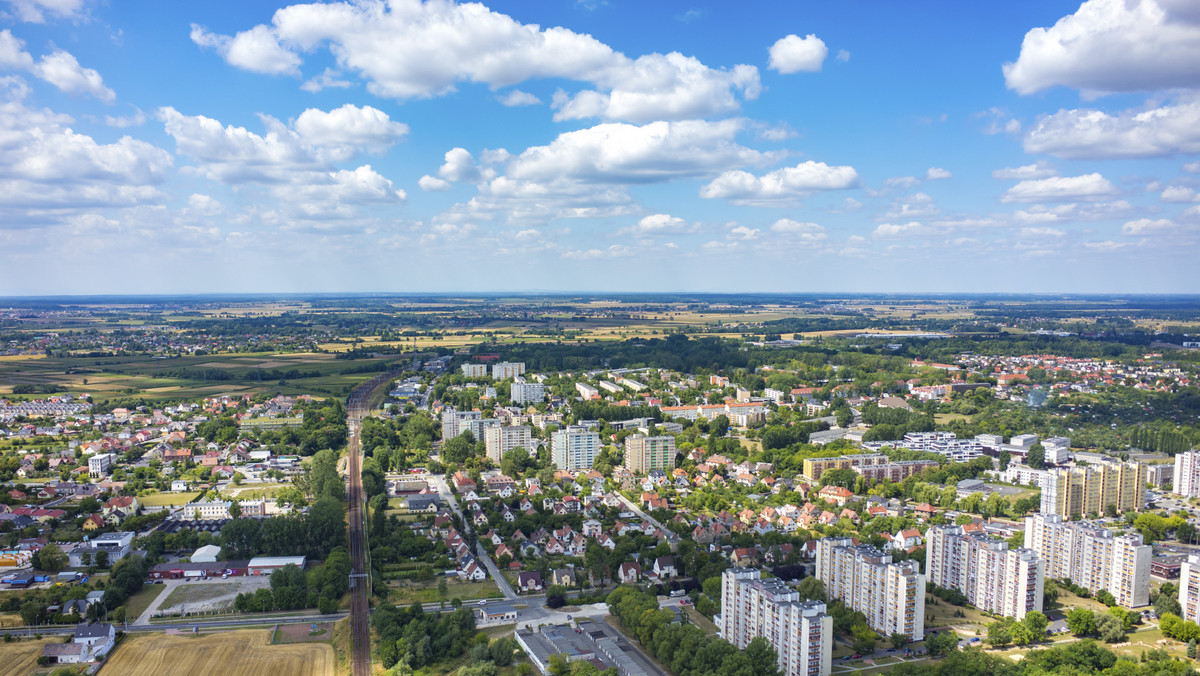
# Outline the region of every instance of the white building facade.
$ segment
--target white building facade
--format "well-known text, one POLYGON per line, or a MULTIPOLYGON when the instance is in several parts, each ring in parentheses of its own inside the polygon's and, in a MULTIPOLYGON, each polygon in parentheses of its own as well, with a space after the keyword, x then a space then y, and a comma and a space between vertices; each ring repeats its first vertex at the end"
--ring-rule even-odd
POLYGON ((982 610, 1022 620, 1029 611, 1042 611, 1045 573, 1045 563, 1030 549, 1009 549, 1008 544, 979 533, 965 533, 961 526, 932 526, 926 533, 926 582, 940 587, 960 590, 970 603, 982 610))
POLYGON ((1075 583, 1096 593, 1103 589, 1108 590, 1120 605, 1129 608, 1144 606, 1149 604, 1151 547, 1144 544, 1140 534, 1114 536, 1109 530, 1088 522, 1065 522, 1060 515, 1034 514, 1026 518, 1025 547, 1032 550, 1046 562, 1046 576, 1055 579, 1069 578, 1075 583))
POLYGON ((824 676, 830 673, 833 641, 833 619, 826 612, 825 604, 818 601, 800 601, 798 593, 778 578, 762 580, 760 571, 752 568, 733 567, 722 572, 722 610, 718 625, 720 636, 740 649, 745 649, 753 638, 760 636, 769 641, 776 650, 779 670, 785 676, 824 676))
POLYGON ((869 545, 854 545, 850 538, 829 537, 817 542, 817 576, 825 585, 828 598, 842 600, 847 606, 864 614, 870 627, 886 637, 896 632, 907 636, 914 642, 924 639, 925 577, 921 574, 917 561, 893 562, 891 556, 869 545))

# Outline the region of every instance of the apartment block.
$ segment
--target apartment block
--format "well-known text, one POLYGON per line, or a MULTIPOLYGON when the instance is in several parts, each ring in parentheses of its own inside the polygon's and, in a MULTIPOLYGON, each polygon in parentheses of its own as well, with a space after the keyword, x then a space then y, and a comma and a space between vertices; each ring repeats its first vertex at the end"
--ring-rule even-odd
POLYGON ((1182 563, 1179 583, 1178 599, 1181 609, 1181 617, 1185 620, 1189 620, 1200 623, 1200 555, 1188 555, 1187 560, 1182 563))
POLYGON ((760 570, 734 566, 722 572, 722 613, 717 619, 720 636, 740 649, 745 649, 753 638, 760 636, 769 641, 776 650, 779 670, 785 676, 825 676, 830 673, 833 642, 833 619, 826 612, 826 605, 818 601, 800 601, 798 593, 778 578, 762 580, 760 570))
POLYGON ((469 428, 470 421, 482 419, 482 413, 478 411, 458 411, 452 407, 447 407, 442 412, 442 435, 444 440, 448 440, 456 437, 469 428))
POLYGON ((601 445, 598 432, 590 431, 585 426, 569 426, 553 433, 551 446, 553 463, 560 470, 571 471, 590 468, 601 449, 601 445))
POLYGON ((1187 497, 1195 497, 1200 496, 1200 451, 1191 450, 1176 455, 1174 469, 1172 488, 1172 492, 1187 497))
POLYGON ((675 465, 676 448, 674 436, 644 436, 639 433, 626 438, 625 447, 624 466, 632 472, 643 475, 653 469, 672 469, 675 465))
POLYGON ((830 458, 809 458, 804 460, 802 472, 804 476, 814 481, 818 481, 823 472, 835 469, 852 469, 856 467, 865 467, 889 464, 890 460, 886 455, 878 454, 860 454, 830 458))
POLYGON ((107 476, 112 465, 115 461, 117 455, 110 453, 92 455, 88 460, 88 472, 90 478, 101 478, 107 476))
POLYGON ((583 400, 590 400, 599 398, 599 390, 586 383, 576 383, 575 387, 583 400))
POLYGON ((525 373, 525 364, 522 362, 500 362, 492 366, 492 377, 497 380, 510 379, 521 375, 525 373))
POLYGON ((469 378, 480 378, 488 376, 488 367, 486 364, 474 363, 469 363, 461 365, 462 376, 469 378))
POLYGON ((543 401, 545 397, 545 386, 540 383, 534 383, 516 382, 511 385, 510 396, 511 400, 517 404, 538 403, 543 401))
POLYGON ((484 438, 487 456, 498 465, 501 461, 503 454, 518 447, 528 450, 531 456, 536 456, 536 450, 532 448, 532 437, 530 428, 523 425, 518 426, 493 426, 484 430, 484 438))
POLYGON ((817 546, 817 576, 825 585, 828 598, 842 600, 847 606, 864 614, 870 627, 886 637, 894 633, 904 634, 914 641, 922 640, 924 636, 925 577, 921 574, 918 563, 914 561, 893 562, 891 556, 869 545, 854 545, 850 538, 829 537, 819 540, 817 546))
POLYGON ((1104 515, 1107 505, 1113 505, 1118 512, 1135 511, 1145 507, 1146 466, 1140 462, 1126 462, 1103 462, 1098 464, 1049 470, 1043 487, 1040 512, 1044 514, 1055 514, 1068 519, 1075 516, 1104 515))
POLYGON ((1066 522, 1061 515, 1036 514, 1026 517, 1025 547, 1032 550, 1047 563, 1045 576, 1054 579, 1070 578, 1073 582, 1096 593, 1103 589, 1108 590, 1120 605, 1129 608, 1143 606, 1149 603, 1151 546, 1144 544, 1140 534, 1115 535, 1109 530, 1088 522, 1066 522))
POLYGON ((872 483, 887 479, 895 484, 909 477, 929 469, 940 467, 937 461, 917 460, 912 460, 876 465, 862 465, 852 467, 853 471, 859 474, 872 483))
POLYGON ((1022 620, 1029 611, 1042 610, 1046 563, 1033 550, 1022 548, 1011 550, 1006 542, 989 537, 981 533, 966 533, 961 526, 932 526, 926 533, 926 578, 928 583, 962 592, 970 603, 982 610, 1022 620))

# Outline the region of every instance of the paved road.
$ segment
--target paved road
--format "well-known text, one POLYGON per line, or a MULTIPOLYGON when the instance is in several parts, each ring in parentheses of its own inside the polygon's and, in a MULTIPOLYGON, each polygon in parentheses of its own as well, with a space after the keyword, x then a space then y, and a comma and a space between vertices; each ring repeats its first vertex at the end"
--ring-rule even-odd
MULTIPOLYGON (((518 596, 481 544, 477 542, 476 549, 477 557, 487 570, 506 599, 515 600, 518 596)), ((431 479, 437 486, 439 493, 445 496, 453 512, 458 515, 467 534, 471 532, 472 528, 471 524, 464 516, 454 495, 451 491, 443 475, 431 475, 431 479)))
POLYGON ((618 499, 642 519, 650 523, 660 530, 665 530, 661 523, 647 514, 636 504, 627 498, 622 493, 617 492, 618 499))
MULTIPOLYGON (((282 616, 264 616, 235 618, 216 620, 198 620, 185 622, 157 623, 150 625, 128 625, 128 632, 144 631, 159 632, 171 629, 190 632, 195 626, 202 630, 269 625, 306 624, 328 622, 335 622, 347 616, 346 611, 329 614, 282 616)), ((69 634, 74 632, 77 625, 62 626, 11 627, 4 630, 11 633, 69 634)), ((122 625, 114 623, 121 629, 122 625)))

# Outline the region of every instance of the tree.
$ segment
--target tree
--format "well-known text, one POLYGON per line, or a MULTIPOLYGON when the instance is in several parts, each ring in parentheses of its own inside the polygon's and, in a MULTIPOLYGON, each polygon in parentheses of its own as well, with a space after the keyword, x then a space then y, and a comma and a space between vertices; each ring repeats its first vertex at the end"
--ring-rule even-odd
POLYGON ((325 497, 318 500, 312 505, 306 520, 308 539, 308 554, 314 558, 323 559, 335 547, 345 545, 346 534, 345 519, 345 504, 338 499, 331 497, 325 497))
POLYGON ((1112 593, 1106 589, 1102 589, 1096 593, 1095 599, 1105 605, 1111 607, 1116 605, 1116 600, 1112 593))
POLYGON ((262 525, 257 519, 237 519, 228 523, 222 528, 220 539, 225 555, 231 559, 244 559, 253 557, 259 554, 260 548, 262 525))
POLYGON ((1067 625, 1072 634, 1076 636, 1085 636, 1094 633, 1096 628, 1095 615, 1093 611, 1083 608, 1074 608, 1067 615, 1067 625))
POLYGON ((1011 453, 1007 451, 1001 451, 998 458, 999 470, 1002 471, 1006 470, 1011 460, 1011 453))
POLYGON ((1180 615, 1181 609, 1178 599, 1178 587, 1171 583, 1164 583, 1153 596, 1152 600, 1156 616, 1161 617, 1168 613, 1180 615))
POLYGON ((871 653, 875 650, 877 635, 865 622, 861 622, 854 625, 851 629, 851 634, 853 638, 853 646, 856 651, 860 653, 871 653))
POLYGON ((815 577, 811 576, 803 579, 797 587, 801 600, 815 600, 823 602, 827 601, 825 586, 823 582, 815 577))
POLYGON ((242 514, 242 510, 240 504, 237 500, 233 500, 230 505, 228 510, 231 518, 236 520, 240 518, 242 514))
POLYGON ((50 572, 57 572, 65 568, 68 562, 66 554, 56 545, 52 542, 33 554, 31 562, 35 569, 50 572))
POLYGON ((753 670, 752 676, 778 676, 778 654, 774 647, 764 637, 754 637, 746 647, 745 654, 749 660, 753 670))
POLYGON ((313 457, 307 475, 307 482, 312 496, 316 499, 330 497, 340 500, 344 498, 344 481, 337 471, 338 456, 336 452, 328 449, 317 451, 313 457))
POLYGON ((835 469, 822 472, 820 480, 821 486, 833 485, 851 489, 854 487, 858 474, 849 469, 835 469))
POLYGON ((510 477, 518 477, 531 462, 529 452, 524 448, 520 447, 516 447, 503 454, 500 467, 502 473, 510 477))
POLYGON ((892 633, 889 637, 889 642, 893 648, 898 649, 902 647, 908 643, 909 639, 907 635, 900 633, 892 633))
POLYGON ((1189 523, 1183 523, 1175 529, 1176 539, 1182 543, 1190 544, 1194 542, 1196 537, 1196 527, 1189 523))
POLYGON ((1004 620, 998 620, 989 624, 987 628, 987 642, 996 647, 1002 647, 1012 642, 1012 635, 1009 622, 1004 620))
POLYGON ((1022 622, 1030 631, 1036 637, 1044 637, 1049 620, 1042 612, 1034 610, 1027 613, 1022 622))
POLYGON ((107 568, 109 565, 109 555, 107 551, 101 550, 96 552, 94 559, 96 567, 103 569, 107 568))
POLYGON ((1122 619, 1108 613, 1098 615, 1095 619, 1095 624, 1096 630, 1101 639, 1107 643, 1115 643, 1124 641, 1126 637, 1126 631, 1122 619))
POLYGON ((441 577, 438 582, 437 589, 438 599, 444 608, 445 598, 448 591, 448 586, 445 577, 441 577))
POLYGON ((927 636, 925 643, 931 655, 946 655, 953 651, 956 651, 958 646, 958 636, 951 630, 946 630, 939 633, 927 636))
POLYGON ((1045 465, 1045 450, 1040 442, 1033 444, 1027 455, 1026 464, 1035 469, 1042 469, 1045 465))

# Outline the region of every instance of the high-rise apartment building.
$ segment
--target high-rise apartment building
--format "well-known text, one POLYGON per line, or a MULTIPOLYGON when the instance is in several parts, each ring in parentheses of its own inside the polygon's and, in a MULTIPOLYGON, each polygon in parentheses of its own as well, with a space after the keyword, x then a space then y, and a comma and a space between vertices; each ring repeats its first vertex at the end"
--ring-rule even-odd
POLYGON ((1059 515, 1036 514, 1026 517, 1025 547, 1034 551, 1046 564, 1045 576, 1054 579, 1069 578, 1075 583, 1096 593, 1103 589, 1108 590, 1120 605, 1129 608, 1144 606, 1149 602, 1151 546, 1144 544, 1140 534, 1114 536, 1110 530, 1088 522, 1067 522, 1059 515))
POLYGON ((482 413, 478 411, 458 411, 452 407, 446 407, 442 412, 442 434, 444 441, 457 437, 464 431, 469 428, 469 422, 473 420, 482 420, 482 413))
POLYGON ((1045 571, 1045 564, 1032 549, 1010 549, 1006 542, 989 537, 981 533, 965 533, 961 526, 932 526, 926 533, 926 578, 928 583, 962 592, 970 603, 982 610, 1020 619, 1032 610, 1042 611, 1045 571))
POLYGON ((536 403, 543 402, 545 395, 545 385, 538 383, 514 382, 511 386, 510 393, 510 397, 513 402, 517 404, 536 403))
POLYGON ((564 429, 558 430, 553 433, 551 446, 553 463, 559 469, 569 471, 590 468, 601 449, 601 445, 598 432, 589 430, 584 426, 569 426, 564 429))
POLYGON ((1146 469, 1144 463, 1132 462, 1104 462, 1100 464, 1049 470, 1043 486, 1040 513, 1045 514, 1055 514, 1069 519, 1074 516, 1103 515, 1110 504, 1119 512, 1134 511, 1144 508, 1145 504, 1146 469))
POLYGON ((525 373, 525 364, 522 362, 500 362, 492 366, 492 377, 497 380, 514 378, 525 373))
POLYGON ((760 636, 769 641, 776 650, 779 670, 785 676, 824 676, 830 673, 833 641, 833 619, 826 612, 826 605, 818 601, 800 601, 798 593, 778 578, 762 580, 758 569, 734 567, 722 572, 722 612, 718 620, 719 635, 740 649, 745 649, 753 638, 760 636))
POLYGON ((536 452, 532 447, 532 437, 530 428, 523 425, 518 426, 497 426, 489 427, 484 430, 484 438, 487 456, 498 465, 501 461, 504 453, 519 447, 529 451, 531 456, 536 457, 536 452))
POLYGON ((653 469, 672 469, 675 465, 676 448, 674 436, 644 436, 640 434, 635 434, 625 438, 625 447, 624 466, 632 472, 643 475, 653 469))
POLYGON ((893 562, 891 556, 869 545, 855 545, 849 537, 829 537, 817 541, 817 576, 825 585, 828 599, 842 599, 847 606, 864 614, 870 627, 885 636, 897 633, 907 636, 914 641, 923 640, 925 580, 916 561, 893 562))
POLYGON ((1200 451, 1193 450, 1177 454, 1175 458, 1172 492, 1187 497, 1195 497, 1200 496, 1200 451))
POLYGON ((1189 620, 1200 623, 1200 555, 1189 555, 1187 559, 1181 566, 1179 581, 1178 599, 1181 609, 1181 617, 1185 620, 1189 620))
POLYGON ((486 364, 476 363, 467 363, 461 365, 462 376, 469 378, 479 378, 486 377, 488 373, 488 367, 486 364))

